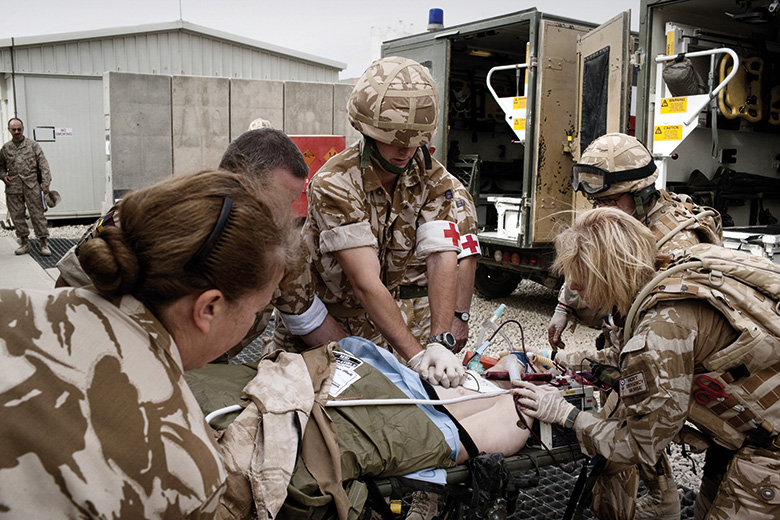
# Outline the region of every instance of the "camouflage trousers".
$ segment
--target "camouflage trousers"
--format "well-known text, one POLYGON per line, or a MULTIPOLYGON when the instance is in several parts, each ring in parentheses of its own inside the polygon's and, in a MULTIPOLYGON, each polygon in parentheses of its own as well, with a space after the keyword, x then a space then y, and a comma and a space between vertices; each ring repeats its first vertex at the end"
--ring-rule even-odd
MULTIPOLYGON (((595 517, 601 520, 632 520, 636 512, 636 502, 640 477, 646 487, 651 489, 660 488, 665 491, 666 486, 675 486, 670 462, 666 453, 662 452, 660 458, 663 475, 659 475, 654 465, 641 464, 635 465, 614 465, 609 463, 594 485, 591 510, 595 517)), ((612 391, 608 396, 604 404, 599 411, 600 416, 607 417, 618 404, 617 392, 612 391)), ((619 409, 615 414, 621 414, 619 409)))
POLYGON ((728 466, 724 475, 714 475, 704 474, 701 488, 696 498, 694 520, 767 520, 780 518, 780 452, 750 446, 746 446, 737 451, 728 466))
POLYGON ((47 238, 49 235, 46 219, 44 215, 40 187, 32 189, 23 184, 22 193, 10 193, 6 192, 6 204, 10 215, 16 230, 17 237, 22 238, 28 237, 30 233, 29 228, 25 216, 25 205, 29 214, 37 238, 47 238))

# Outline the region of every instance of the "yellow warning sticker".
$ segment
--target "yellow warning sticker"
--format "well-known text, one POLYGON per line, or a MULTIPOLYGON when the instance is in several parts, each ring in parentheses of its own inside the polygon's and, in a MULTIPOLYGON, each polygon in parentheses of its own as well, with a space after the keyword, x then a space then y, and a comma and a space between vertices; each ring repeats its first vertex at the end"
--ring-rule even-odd
POLYGON ((515 118, 514 120, 513 129, 516 130, 525 130, 526 128, 526 118, 515 118))
POLYGON ((687 111, 687 97, 676 97, 672 98, 662 98, 661 102, 660 109, 661 114, 684 113, 687 111))
POLYGON ((524 97, 514 97, 513 100, 513 109, 525 109, 527 106, 527 98, 523 96, 524 97))
POLYGON ((675 38, 675 30, 671 30, 666 33, 666 55, 671 56, 675 54, 674 50, 675 38))
POLYGON ((306 163, 310 166, 316 159, 315 154, 309 149, 308 149, 302 153, 306 163))
POLYGON ((682 125, 671 125, 667 126, 656 126, 654 132, 654 141, 678 141, 682 140, 683 134, 683 129, 682 125))

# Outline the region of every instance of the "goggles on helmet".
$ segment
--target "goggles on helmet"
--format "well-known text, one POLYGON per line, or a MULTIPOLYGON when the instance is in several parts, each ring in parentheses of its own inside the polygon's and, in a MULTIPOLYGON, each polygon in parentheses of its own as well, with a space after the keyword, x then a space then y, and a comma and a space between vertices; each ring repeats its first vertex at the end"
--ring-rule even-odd
POLYGON ((656 169, 655 163, 651 160, 648 164, 640 168, 633 169, 615 172, 611 172, 602 168, 588 164, 575 164, 572 168, 572 186, 575 191, 583 191, 589 195, 594 195, 606 191, 614 184, 622 182, 640 179, 650 176, 656 169))

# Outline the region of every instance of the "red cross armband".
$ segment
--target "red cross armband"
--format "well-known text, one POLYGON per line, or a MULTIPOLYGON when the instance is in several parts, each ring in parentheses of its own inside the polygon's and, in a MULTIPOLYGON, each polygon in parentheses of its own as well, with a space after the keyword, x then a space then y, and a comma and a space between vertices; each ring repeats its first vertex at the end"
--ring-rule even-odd
POLYGON ((416 255, 419 260, 424 261, 430 254, 439 252, 452 251, 460 253, 461 236, 455 223, 444 221, 433 221, 424 223, 417 228, 416 237, 416 255))
POLYGON ((461 251, 458 255, 458 261, 466 257, 476 255, 481 255, 481 250, 479 243, 475 234, 462 234, 460 238, 460 243, 461 251))

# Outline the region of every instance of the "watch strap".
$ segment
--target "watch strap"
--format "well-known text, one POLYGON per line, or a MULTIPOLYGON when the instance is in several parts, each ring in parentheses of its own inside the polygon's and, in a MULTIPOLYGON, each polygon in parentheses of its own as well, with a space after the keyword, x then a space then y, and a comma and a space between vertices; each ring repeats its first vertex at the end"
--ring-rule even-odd
POLYGON ((569 413, 565 422, 563 426, 568 429, 572 428, 580 411, 578 408, 574 407, 569 413))

